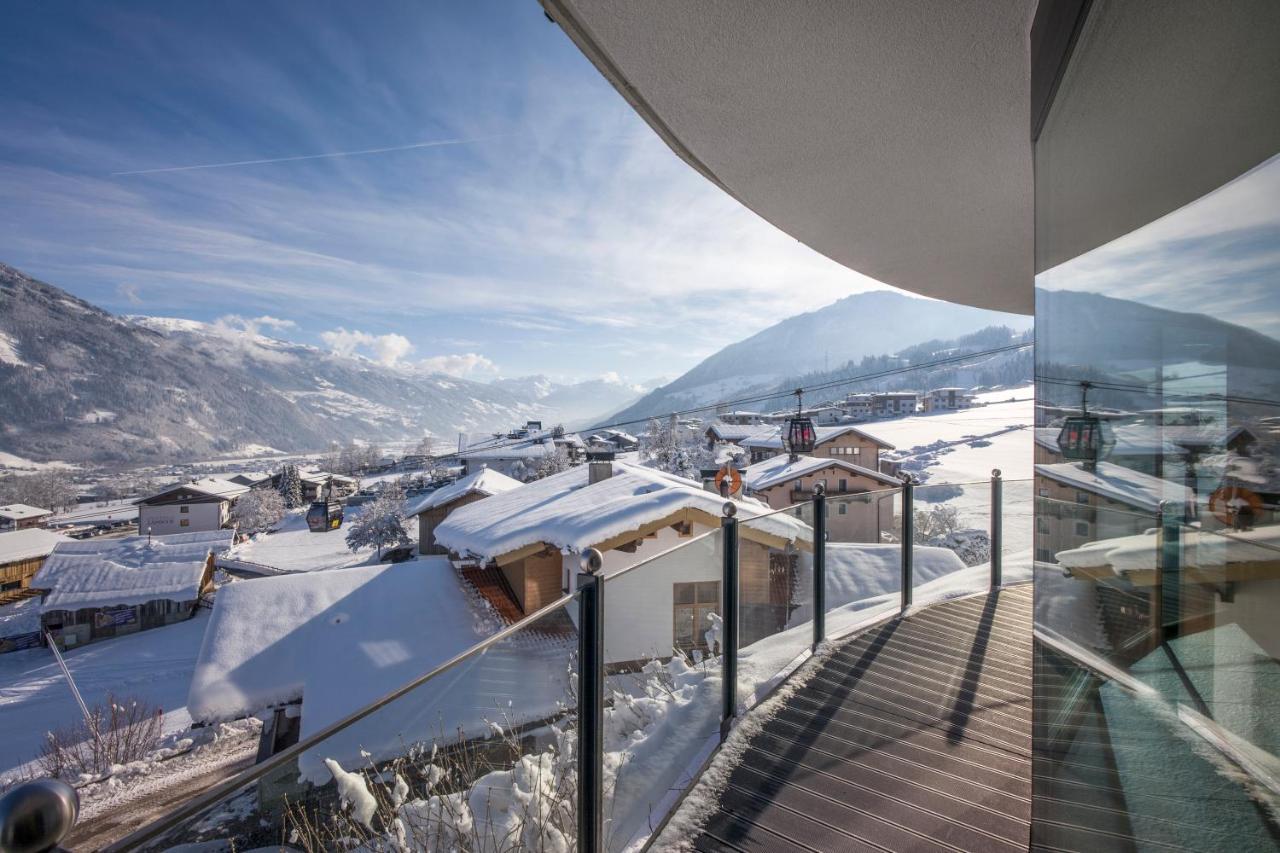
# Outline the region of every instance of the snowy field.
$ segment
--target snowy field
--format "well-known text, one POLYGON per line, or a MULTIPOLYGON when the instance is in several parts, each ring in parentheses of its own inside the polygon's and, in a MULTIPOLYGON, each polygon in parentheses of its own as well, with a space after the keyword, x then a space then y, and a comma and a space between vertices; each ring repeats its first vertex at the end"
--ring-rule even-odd
MULTIPOLYGON (((160 707, 165 713, 165 733, 187 729, 191 723, 186 711, 188 689, 209 616, 204 610, 194 618, 178 624, 93 644, 65 653, 66 661, 84 698, 90 706, 103 701, 109 691, 120 697, 137 697, 160 707)), ((41 648, 0 655, 0 775, 35 758, 46 730, 78 722, 82 718, 68 686, 49 649, 41 648)))
POLYGON ((890 458, 905 458, 918 464, 903 466, 914 471, 925 483, 964 483, 988 480, 993 469, 1000 468, 1006 480, 1031 478, 1033 473, 1033 432, 1034 414, 1033 385, 979 395, 979 400, 989 400, 988 404, 967 410, 915 415, 898 419, 859 424, 859 429, 895 446, 896 450, 885 454, 890 458))
POLYGON ((348 549, 345 538, 349 524, 360 513, 358 508, 348 507, 345 511, 344 527, 323 533, 312 533, 307 527, 304 510, 296 510, 289 513, 277 532, 259 535, 253 539, 237 546, 228 553, 228 557, 291 572, 308 572, 370 564, 375 561, 376 551, 370 550, 353 553, 348 549))

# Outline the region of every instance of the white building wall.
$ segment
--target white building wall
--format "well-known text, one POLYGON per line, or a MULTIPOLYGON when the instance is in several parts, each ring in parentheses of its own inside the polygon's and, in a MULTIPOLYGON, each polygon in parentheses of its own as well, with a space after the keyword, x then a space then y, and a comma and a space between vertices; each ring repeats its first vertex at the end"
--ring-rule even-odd
MULTIPOLYGON (((721 580, 723 569, 717 537, 713 536, 639 568, 615 580, 605 580, 604 587, 606 643, 605 662, 610 663, 671 656, 674 634, 673 611, 673 587, 675 583, 721 580)), ((688 542, 712 528, 694 523, 691 536, 682 537, 669 527, 662 529, 655 538, 644 540, 634 553, 613 550, 604 553, 604 577, 688 542)), ((564 567, 570 588, 574 587, 580 568, 580 555, 570 554, 564 557, 564 567)))
POLYGON ((140 505, 139 532, 144 535, 149 532, 158 535, 163 535, 216 530, 222 527, 227 518, 229 503, 224 501, 199 503, 169 504, 156 506, 140 505), (185 527, 181 523, 183 519, 189 521, 185 527), (187 513, 180 512, 185 508, 187 513))

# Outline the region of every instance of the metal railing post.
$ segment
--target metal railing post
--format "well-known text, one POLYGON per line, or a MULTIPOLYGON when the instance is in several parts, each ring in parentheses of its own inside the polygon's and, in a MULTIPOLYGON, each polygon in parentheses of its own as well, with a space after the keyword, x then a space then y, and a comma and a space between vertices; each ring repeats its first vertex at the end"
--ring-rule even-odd
POLYGON ((914 532, 914 482, 909 474, 903 477, 902 494, 901 576, 901 609, 904 613, 912 604, 914 532))
POLYGON ((730 500, 723 506, 722 531, 723 565, 722 594, 723 607, 721 647, 723 666, 721 739, 726 736, 737 709, 737 675, 739 628, 738 612, 739 586, 738 523, 736 516, 737 506, 730 500))
POLYGON ((1184 509, 1179 501, 1163 501, 1160 505, 1160 547, 1156 587, 1153 591, 1152 624, 1157 644, 1179 637, 1180 632, 1181 608, 1181 515, 1184 509))
POLYGON ((813 502, 813 514, 814 518, 813 531, 813 649, 815 653, 825 638, 826 546, 827 531, 827 511, 824 485, 820 483, 815 487, 813 502))
POLYGON ((1001 469, 993 469, 991 477, 990 551, 990 585, 993 590, 1002 585, 1002 559, 1003 483, 1001 469))
POLYGON ((578 853, 603 853, 603 792, 604 624, 603 582, 598 573, 602 564, 601 553, 590 548, 582 557, 583 572, 578 575, 579 609, 578 758, 578 853))

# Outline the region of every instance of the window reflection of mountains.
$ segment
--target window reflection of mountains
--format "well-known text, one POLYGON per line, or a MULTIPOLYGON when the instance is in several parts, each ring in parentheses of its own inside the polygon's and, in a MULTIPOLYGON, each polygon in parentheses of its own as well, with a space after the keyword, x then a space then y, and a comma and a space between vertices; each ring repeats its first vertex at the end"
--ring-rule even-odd
POLYGON ((1213 316, 1211 306, 1203 313, 1174 311, 1101 294, 1038 288, 1036 317, 1039 393, 1041 405, 1079 407, 1081 380, 1092 380, 1103 386, 1090 391, 1090 404, 1126 410, 1183 407, 1207 412, 1199 417, 1240 421, 1280 414, 1280 340, 1213 316))

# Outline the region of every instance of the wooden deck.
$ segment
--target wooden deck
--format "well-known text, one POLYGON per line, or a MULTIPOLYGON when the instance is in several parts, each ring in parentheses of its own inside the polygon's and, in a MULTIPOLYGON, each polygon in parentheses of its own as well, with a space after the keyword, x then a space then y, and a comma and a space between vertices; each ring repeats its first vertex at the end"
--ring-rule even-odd
POLYGON ((1027 851, 1030 840, 1031 774, 1032 588, 1027 584, 927 608, 847 641, 754 737, 695 846, 702 851, 1027 851))

